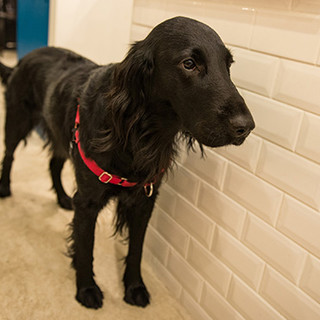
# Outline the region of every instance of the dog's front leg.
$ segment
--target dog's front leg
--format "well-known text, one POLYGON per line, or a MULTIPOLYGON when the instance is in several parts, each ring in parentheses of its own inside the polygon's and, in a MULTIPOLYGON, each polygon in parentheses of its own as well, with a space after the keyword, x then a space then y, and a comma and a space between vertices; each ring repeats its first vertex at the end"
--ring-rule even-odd
POLYGON ((74 197, 73 202, 74 200, 75 213, 72 225, 73 228, 71 238, 70 254, 73 260, 73 266, 76 271, 76 280, 77 290, 76 299, 83 305, 89 308, 99 309, 103 305, 103 293, 94 281, 93 264, 93 256, 94 236, 96 220, 102 205, 99 205, 92 200, 83 197, 77 192, 74 197))
POLYGON ((146 230, 154 205, 156 197, 156 192, 152 197, 148 198, 142 191, 141 194, 133 199, 129 199, 119 200, 118 207, 118 214, 126 215, 129 232, 129 243, 128 254, 126 258, 126 267, 123 279, 125 290, 124 300, 130 304, 144 307, 149 304, 149 300, 150 296, 142 279, 141 272, 141 262, 144 238, 146 230))

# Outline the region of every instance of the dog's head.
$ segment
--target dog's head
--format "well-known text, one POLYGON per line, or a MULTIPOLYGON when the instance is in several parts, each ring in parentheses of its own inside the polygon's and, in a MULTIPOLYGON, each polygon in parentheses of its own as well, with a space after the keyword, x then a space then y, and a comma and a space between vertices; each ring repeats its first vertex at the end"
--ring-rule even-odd
POLYGON ((216 147, 229 144, 240 145, 253 129, 255 125, 252 117, 243 99, 230 79, 230 67, 233 61, 231 54, 215 31, 208 26, 192 19, 181 17, 176 17, 160 24, 152 30, 146 39, 135 44, 130 51, 126 60, 122 63, 123 71, 122 77, 130 80, 132 91, 130 95, 136 95, 135 100, 151 98, 161 100, 171 107, 179 121, 180 130, 196 139, 199 143, 212 147, 216 147), (140 86, 139 91, 135 89, 140 86))

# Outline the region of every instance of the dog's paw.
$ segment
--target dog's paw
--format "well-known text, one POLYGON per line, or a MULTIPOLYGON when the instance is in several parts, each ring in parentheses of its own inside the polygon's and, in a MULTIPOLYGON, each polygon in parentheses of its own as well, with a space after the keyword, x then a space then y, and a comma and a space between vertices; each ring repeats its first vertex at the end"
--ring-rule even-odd
POLYGON ((124 301, 128 303, 129 304, 142 307, 146 307, 150 302, 150 295, 145 286, 142 282, 138 284, 133 284, 127 287, 126 292, 125 291, 124 301))
POLYGON ((6 186, 0 184, 0 198, 10 197, 9 196, 11 195, 10 187, 6 186))
POLYGON ((102 307, 103 303, 103 294, 99 287, 95 285, 90 287, 82 288, 78 289, 76 297, 77 301, 81 303, 84 306, 88 308, 98 309, 102 307))
POLYGON ((73 210, 72 199, 70 197, 66 196, 58 198, 58 202, 61 208, 68 210, 73 210))

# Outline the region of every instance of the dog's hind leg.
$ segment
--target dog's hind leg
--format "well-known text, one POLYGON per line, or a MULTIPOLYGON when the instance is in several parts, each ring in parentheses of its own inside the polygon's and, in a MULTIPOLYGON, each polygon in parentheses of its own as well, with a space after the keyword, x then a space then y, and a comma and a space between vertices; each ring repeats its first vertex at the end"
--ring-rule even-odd
POLYGON ((70 210, 72 210, 72 200, 66 193, 62 185, 61 178, 61 172, 65 163, 66 159, 54 156, 53 156, 50 161, 50 172, 53 184, 53 187, 57 195, 57 199, 60 206, 65 209, 70 210))
POLYGON ((141 262, 144 238, 147 227, 154 205, 156 197, 156 192, 152 197, 148 198, 143 192, 133 199, 132 198, 126 199, 120 199, 117 210, 118 210, 118 215, 126 215, 129 232, 129 245, 128 254, 126 258, 126 267, 123 279, 125 290, 124 300, 128 303, 137 306, 144 307, 148 305, 150 300, 150 296, 146 288, 141 275, 141 262))
POLYGON ((14 158, 14 152, 20 141, 26 138, 27 135, 29 134, 33 127, 32 118, 30 114, 26 112, 21 112, 20 114, 16 114, 8 108, 6 117, 5 130, 5 152, 4 157, 2 163, 2 171, 0 181, 0 197, 7 197, 11 195, 10 184, 10 176, 12 165, 14 158))

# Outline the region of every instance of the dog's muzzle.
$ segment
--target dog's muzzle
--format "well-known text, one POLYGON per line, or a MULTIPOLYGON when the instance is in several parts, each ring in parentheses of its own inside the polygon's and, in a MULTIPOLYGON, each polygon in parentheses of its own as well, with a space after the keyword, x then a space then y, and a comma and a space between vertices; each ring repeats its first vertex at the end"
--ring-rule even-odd
POLYGON ((255 127, 255 124, 253 119, 250 113, 249 113, 245 115, 239 115, 234 117, 229 120, 229 125, 232 136, 234 140, 233 144, 238 145, 240 145, 246 138, 255 127))

